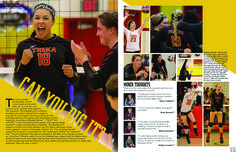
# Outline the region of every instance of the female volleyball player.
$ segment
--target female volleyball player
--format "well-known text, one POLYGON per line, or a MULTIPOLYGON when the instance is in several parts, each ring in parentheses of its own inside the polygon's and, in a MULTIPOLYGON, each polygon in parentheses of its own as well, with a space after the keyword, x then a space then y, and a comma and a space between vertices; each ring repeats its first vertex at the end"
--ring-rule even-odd
POLYGON ((177 26, 177 28, 181 30, 188 31, 192 32, 195 39, 198 45, 201 46, 202 44, 202 22, 201 24, 200 19, 194 12, 188 11, 187 12, 186 11, 183 19, 183 22, 179 22, 177 26))
POLYGON ((133 99, 131 94, 129 94, 127 98, 125 100, 125 106, 130 106, 134 105, 134 99, 133 99))
POLYGON ((109 47, 110 49, 105 55, 105 56, 100 66, 98 71, 94 70, 94 69, 89 60, 87 50, 82 41, 80 44, 75 44, 73 40, 71 44, 72 50, 75 55, 80 61, 81 65, 83 65, 84 70, 88 81, 90 85, 93 89, 97 89, 101 88, 103 89, 103 93, 105 108, 107 113, 108 119, 104 127, 106 127, 106 133, 111 133, 112 131, 112 125, 117 116, 116 110, 112 109, 112 108, 108 100, 107 99, 106 93, 106 89, 105 85, 111 74, 116 73, 118 73, 118 12, 114 12, 110 11, 112 12, 105 12, 98 16, 97 27, 98 28, 97 32, 97 36, 99 36, 101 44, 109 47))
POLYGON ((134 111, 133 113, 131 108, 128 108, 128 110, 125 115, 125 120, 133 120, 134 118, 134 111))
POLYGON ((144 66, 142 66, 142 57, 139 55, 133 55, 132 58, 132 63, 128 64, 124 67, 124 80, 146 80, 144 79, 148 78, 148 74, 144 66))
MULTIPOLYGON (((33 20, 34 34, 29 38, 25 40, 20 42, 16 50, 16 57, 14 73, 13 82, 15 86, 18 86, 21 82, 27 75, 30 79, 45 88, 48 91, 45 91, 40 95, 39 102, 44 103, 47 97, 49 91, 64 100, 68 104, 64 110, 68 112, 64 112, 62 117, 66 116, 71 107, 70 101, 70 97, 68 89, 67 82, 68 81, 72 84, 76 84, 79 80, 75 64, 75 60, 74 55, 71 49, 70 43, 71 42, 67 40, 52 34, 51 29, 55 22, 55 10, 49 5, 42 3, 35 6, 33 16, 33 20)), ((50 101, 48 105, 52 102, 50 101)))
POLYGON ((190 74, 188 70, 187 59, 185 59, 185 61, 183 65, 182 66, 179 76, 179 80, 184 81, 186 80, 187 77, 189 81, 191 79, 191 75, 193 71, 192 69, 190 72, 190 74))
POLYGON ((152 68, 152 77, 150 78, 154 79, 154 78, 158 73, 158 75, 157 79, 161 79, 161 78, 160 74, 161 75, 163 76, 163 80, 166 80, 168 78, 168 74, 165 61, 163 60, 161 54, 157 54, 157 56, 155 56, 157 59, 152 68))
POLYGON ((134 128, 132 126, 131 122, 128 122, 128 124, 125 129, 125 133, 130 133, 134 132, 134 128))
MULTIPOLYGON (((106 94, 107 98, 110 103, 112 108, 117 112, 118 112, 118 74, 112 74, 108 80, 106 84, 106 94)), ((114 152, 118 152, 118 115, 114 122, 112 126, 112 149, 114 152)))
POLYGON ((168 26, 168 20, 167 16, 163 13, 160 13, 152 15, 150 19, 151 23, 151 37, 152 35, 151 39, 152 38, 156 35, 157 35, 158 32, 163 28, 167 26, 168 26))
POLYGON ((219 126, 220 136, 220 143, 223 143, 223 131, 222 114, 224 98, 224 94, 221 91, 221 85, 216 83, 215 88, 211 93, 209 97, 210 97, 211 103, 210 121, 208 128, 208 134, 207 132, 206 142, 208 143, 210 140, 210 134, 212 129, 215 116, 216 114, 217 116, 219 126))
POLYGON ((126 142, 125 143, 125 147, 129 148, 134 147, 134 144, 132 138, 131 140, 131 136, 128 136, 126 142))
POLYGON ((198 136, 199 136, 197 130, 197 124, 191 109, 193 101, 195 97, 195 96, 198 92, 199 91, 194 91, 190 88, 188 88, 185 93, 181 109, 181 119, 183 120, 185 132, 186 138, 189 145, 191 142, 189 138, 189 130, 188 132, 189 127, 187 121, 187 116, 189 117, 193 124, 194 130, 195 135, 198 136))
POLYGON ((171 19, 172 24, 173 25, 162 28, 158 33, 151 41, 151 52, 155 52, 157 51, 152 49, 158 47, 155 45, 160 45, 161 42, 164 41, 167 47, 172 47, 177 48, 178 51, 168 52, 169 53, 189 53, 190 50, 184 50, 187 48, 187 44, 190 44, 191 46, 191 52, 194 53, 201 53, 202 51, 202 50, 198 45, 195 40, 191 32, 185 31, 184 31, 177 29, 177 24, 183 20, 183 13, 181 10, 177 9, 172 12, 171 19))
MULTIPOLYGON (((150 18, 145 18, 145 19, 141 26, 137 29, 136 30, 136 25, 135 21, 131 20, 128 23, 128 27, 127 29, 124 25, 124 32, 126 36, 127 41, 126 48, 126 53, 140 53, 140 49, 139 44, 140 34, 143 29, 146 22, 150 18)), ((129 16, 130 15, 128 10, 125 11, 125 15, 124 22, 129 16)))

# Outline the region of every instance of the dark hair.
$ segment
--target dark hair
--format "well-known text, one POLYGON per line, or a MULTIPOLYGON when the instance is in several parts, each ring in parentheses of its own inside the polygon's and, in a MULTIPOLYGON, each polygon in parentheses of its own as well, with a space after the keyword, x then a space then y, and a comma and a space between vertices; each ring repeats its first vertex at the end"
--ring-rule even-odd
POLYGON ((160 58, 158 57, 161 56, 161 54, 157 54, 156 57, 156 58, 160 58))
POLYGON ((105 12, 98 16, 98 19, 102 24, 103 25, 107 28, 115 27, 117 35, 118 33, 118 13, 115 11, 108 11, 110 12, 105 12))
POLYGON ((133 21, 134 23, 134 20, 130 20, 128 21, 128 25, 127 29, 130 30, 130 26, 133 21))
POLYGON ((117 74, 112 74, 108 80, 105 86, 106 86, 107 90, 106 91, 107 94, 113 97, 118 97, 118 74, 116 73, 117 74))
POLYGON ((132 58, 132 63, 136 58, 137 57, 141 57, 142 60, 142 56, 137 54, 135 55, 133 55, 132 58))
POLYGON ((33 17, 35 12, 35 11, 42 8, 45 9, 46 9, 50 12, 52 16, 52 20, 55 20, 55 9, 51 6, 47 4, 43 3, 39 3, 41 4, 37 4, 34 8, 33 17))
POLYGON ((185 14, 183 18, 183 21, 189 23, 200 23, 200 19, 197 14, 191 11, 187 11, 186 13, 185 11, 185 14))

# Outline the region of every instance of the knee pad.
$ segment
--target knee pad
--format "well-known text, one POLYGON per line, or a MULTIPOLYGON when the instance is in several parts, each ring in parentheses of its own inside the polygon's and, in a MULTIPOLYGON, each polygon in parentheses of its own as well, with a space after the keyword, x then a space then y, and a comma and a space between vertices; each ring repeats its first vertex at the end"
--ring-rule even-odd
POLYGON ((212 121, 211 123, 210 121, 209 126, 212 127, 213 125, 212 121))
POLYGON ((198 124, 195 122, 197 121, 193 122, 193 126, 194 125, 198 124))
POLYGON ((223 123, 219 123, 219 127, 223 127, 223 123))
POLYGON ((189 127, 190 126, 184 125, 184 129, 188 129, 189 127))

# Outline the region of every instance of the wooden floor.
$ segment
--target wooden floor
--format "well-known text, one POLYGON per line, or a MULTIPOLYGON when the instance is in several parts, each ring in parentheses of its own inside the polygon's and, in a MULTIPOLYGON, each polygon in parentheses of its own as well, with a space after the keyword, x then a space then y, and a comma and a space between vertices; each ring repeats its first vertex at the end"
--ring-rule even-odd
POLYGON ((208 143, 206 143, 206 139, 207 133, 204 133, 204 139, 200 138, 190 138, 191 144, 188 144, 185 136, 181 137, 182 138, 177 139, 177 146, 202 146, 202 139, 204 144, 203 146, 229 146, 229 134, 228 132, 224 132, 223 134, 223 138, 224 142, 222 145, 220 142, 220 136, 219 132, 212 132, 210 136, 210 142, 208 143))
POLYGON ((222 145, 220 142, 220 133, 218 132, 212 132, 210 135, 210 142, 208 143, 207 144, 206 139, 207 133, 204 133, 204 146, 229 146, 229 134, 228 132, 224 132, 223 135, 223 139, 224 143, 222 145))
POLYGON ((177 140, 177 146, 202 146, 202 138, 190 138, 191 144, 188 144, 185 136, 182 137, 178 139, 177 140))

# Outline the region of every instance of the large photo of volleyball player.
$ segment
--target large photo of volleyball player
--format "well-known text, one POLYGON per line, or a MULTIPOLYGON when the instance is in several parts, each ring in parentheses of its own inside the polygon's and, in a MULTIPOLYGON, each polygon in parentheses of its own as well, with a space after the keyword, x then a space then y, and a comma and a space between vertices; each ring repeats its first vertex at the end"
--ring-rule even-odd
POLYGON ((178 82, 177 85, 177 139, 177 145, 180 146, 202 146, 202 116, 202 90, 203 90, 202 86, 202 82, 178 82))
POLYGON ((202 81, 203 72, 202 61, 202 54, 178 54, 177 57, 177 80, 180 81, 202 81))
POLYGON ((149 62, 150 64, 149 54, 124 54, 124 81, 148 81, 149 79, 149 62))
POLYGON ((124 9, 124 53, 149 53, 149 37, 148 39, 149 33, 149 6, 125 6, 124 9))
POLYGON ((175 81, 176 79, 176 54, 152 54, 151 57, 152 58, 151 60, 152 64, 150 78, 151 76, 151 80, 156 81, 161 81, 159 80, 168 81, 175 81))
POLYGON ((204 146, 229 146, 229 83, 227 82, 205 82, 204 85, 204 146))
POLYGON ((150 6, 150 18, 151 30, 150 34, 151 42, 150 40, 151 46, 151 53, 202 53, 202 6, 150 6))
MULTIPOLYGON (((3 57, 8 60, 11 67, 15 67, 14 78, 14 84, 17 86, 25 75, 29 77, 65 101, 68 105, 63 112, 64 116, 70 111, 71 105, 82 113, 88 116, 81 130, 86 129, 92 118, 102 125, 106 127, 106 132, 104 136, 100 136, 99 141, 108 147, 112 149, 112 132, 117 129, 118 122, 117 117, 117 109, 112 107, 108 98, 110 97, 117 98, 118 92, 112 88, 106 89, 109 85, 105 86, 109 78, 113 73, 117 73, 118 67, 118 5, 118 1, 98 0, 92 4, 88 1, 82 1, 72 0, 64 1, 58 0, 54 1, 42 0, 40 1, 9 1, 9 5, 15 8, 22 6, 18 10, 29 11, 28 16, 30 20, 24 23, 27 27, 18 24, 16 26, 25 27, 21 29, 12 27, 12 25, 5 24, 6 31, 2 35, 0 39, 2 43, 6 44, 4 49, 1 48, 5 55, 3 57), (46 4, 38 4, 42 2, 46 4), (27 4, 29 6, 23 7, 27 4), (31 12, 28 9, 33 10, 31 12)), ((96 138, 101 131, 99 128, 93 137, 96 138)), ((88 132, 89 135, 94 128, 94 125, 88 132)), ((9 17, 16 14, 9 12, 9 17)), ((1 8, 7 4, 5 1, 1 8)))

